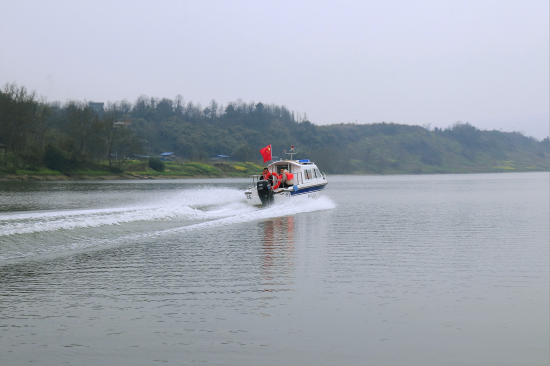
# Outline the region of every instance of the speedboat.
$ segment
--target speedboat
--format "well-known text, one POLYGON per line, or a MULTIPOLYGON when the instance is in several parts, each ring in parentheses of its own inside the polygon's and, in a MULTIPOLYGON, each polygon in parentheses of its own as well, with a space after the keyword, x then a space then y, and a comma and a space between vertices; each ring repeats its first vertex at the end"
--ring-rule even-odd
POLYGON ((286 202, 297 199, 312 199, 317 198, 328 183, 325 173, 319 170, 315 163, 312 162, 308 159, 292 160, 292 156, 296 153, 292 147, 289 153, 284 152, 289 155, 291 159, 272 162, 267 168, 271 174, 278 172, 282 169, 288 170, 294 177, 294 184, 289 187, 274 189, 271 185, 270 181, 263 179, 263 175, 252 175, 252 185, 247 188, 245 192, 246 200, 249 205, 258 206, 266 206, 270 204, 277 204, 286 202))

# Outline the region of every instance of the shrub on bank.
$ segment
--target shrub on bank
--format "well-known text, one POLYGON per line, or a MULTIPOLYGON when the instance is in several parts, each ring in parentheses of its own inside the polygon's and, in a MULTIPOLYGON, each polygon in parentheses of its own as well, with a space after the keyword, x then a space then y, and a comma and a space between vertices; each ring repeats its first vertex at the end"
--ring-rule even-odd
POLYGON ((165 170, 165 163, 158 158, 150 158, 148 164, 150 168, 158 172, 161 172, 165 170))
POLYGON ((64 152, 60 149, 52 145, 47 145, 45 150, 43 162, 46 167, 52 170, 61 171, 66 170, 69 164, 69 160, 66 157, 64 152))

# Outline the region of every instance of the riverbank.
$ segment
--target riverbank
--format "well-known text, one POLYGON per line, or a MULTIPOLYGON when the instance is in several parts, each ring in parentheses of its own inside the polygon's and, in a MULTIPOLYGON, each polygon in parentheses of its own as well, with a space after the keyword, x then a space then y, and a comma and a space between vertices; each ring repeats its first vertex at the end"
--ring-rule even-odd
POLYGON ((209 178, 218 178, 239 177, 243 176, 207 175, 186 176, 166 175, 143 175, 131 173, 122 173, 120 174, 98 175, 66 175, 62 174, 56 175, 16 175, 10 174, 4 175, 0 175, 0 182, 5 181, 74 181, 97 180, 147 180, 170 179, 186 179, 209 178))
POLYGON ((67 181, 90 180, 136 180, 159 179, 180 179, 246 177, 255 174, 261 174, 263 167, 253 163, 248 162, 244 163, 240 162, 217 163, 211 164, 196 162, 180 163, 182 162, 166 162, 164 171, 156 171, 148 167, 146 163, 137 161, 132 161, 125 165, 123 172, 117 173, 110 172, 107 168, 99 165, 92 168, 84 168, 64 173, 42 167, 34 171, 28 170, 4 171, 0 170, 0 181, 67 181))

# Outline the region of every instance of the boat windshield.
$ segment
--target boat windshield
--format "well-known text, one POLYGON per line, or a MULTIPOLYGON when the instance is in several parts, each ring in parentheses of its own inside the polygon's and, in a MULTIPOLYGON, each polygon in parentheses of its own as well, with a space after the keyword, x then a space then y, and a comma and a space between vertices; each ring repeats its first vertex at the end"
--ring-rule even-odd
POLYGON ((290 166, 290 164, 279 164, 274 167, 275 171, 279 174, 282 168, 283 169, 289 170, 289 172, 292 172, 290 166))

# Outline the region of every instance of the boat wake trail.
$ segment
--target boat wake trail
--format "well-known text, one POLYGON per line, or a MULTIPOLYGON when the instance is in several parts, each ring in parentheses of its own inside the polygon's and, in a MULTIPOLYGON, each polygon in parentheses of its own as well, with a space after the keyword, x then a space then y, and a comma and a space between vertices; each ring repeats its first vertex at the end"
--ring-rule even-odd
POLYGON ((200 190, 186 191, 172 197, 168 200, 129 207, 53 212, 25 213, 0 216, 0 237, 7 235, 24 234, 81 228, 89 228, 107 225, 120 225, 126 223, 145 221, 177 221, 214 219, 227 216, 230 211, 223 208, 239 201, 243 193, 236 190, 226 189, 200 190), (212 210, 203 210, 211 206, 212 210), (216 201, 215 196, 220 197, 216 201))
POLYGON ((25 258, 109 245, 117 245, 149 238, 157 238, 170 235, 266 219, 334 208, 335 204, 327 197, 260 209, 252 207, 246 204, 242 191, 229 188, 204 188, 179 191, 167 198, 153 202, 149 201, 139 205, 134 204, 127 207, 114 207, 84 210, 69 210, 49 212, 14 213, 0 215, 0 262, 17 258, 25 258))

